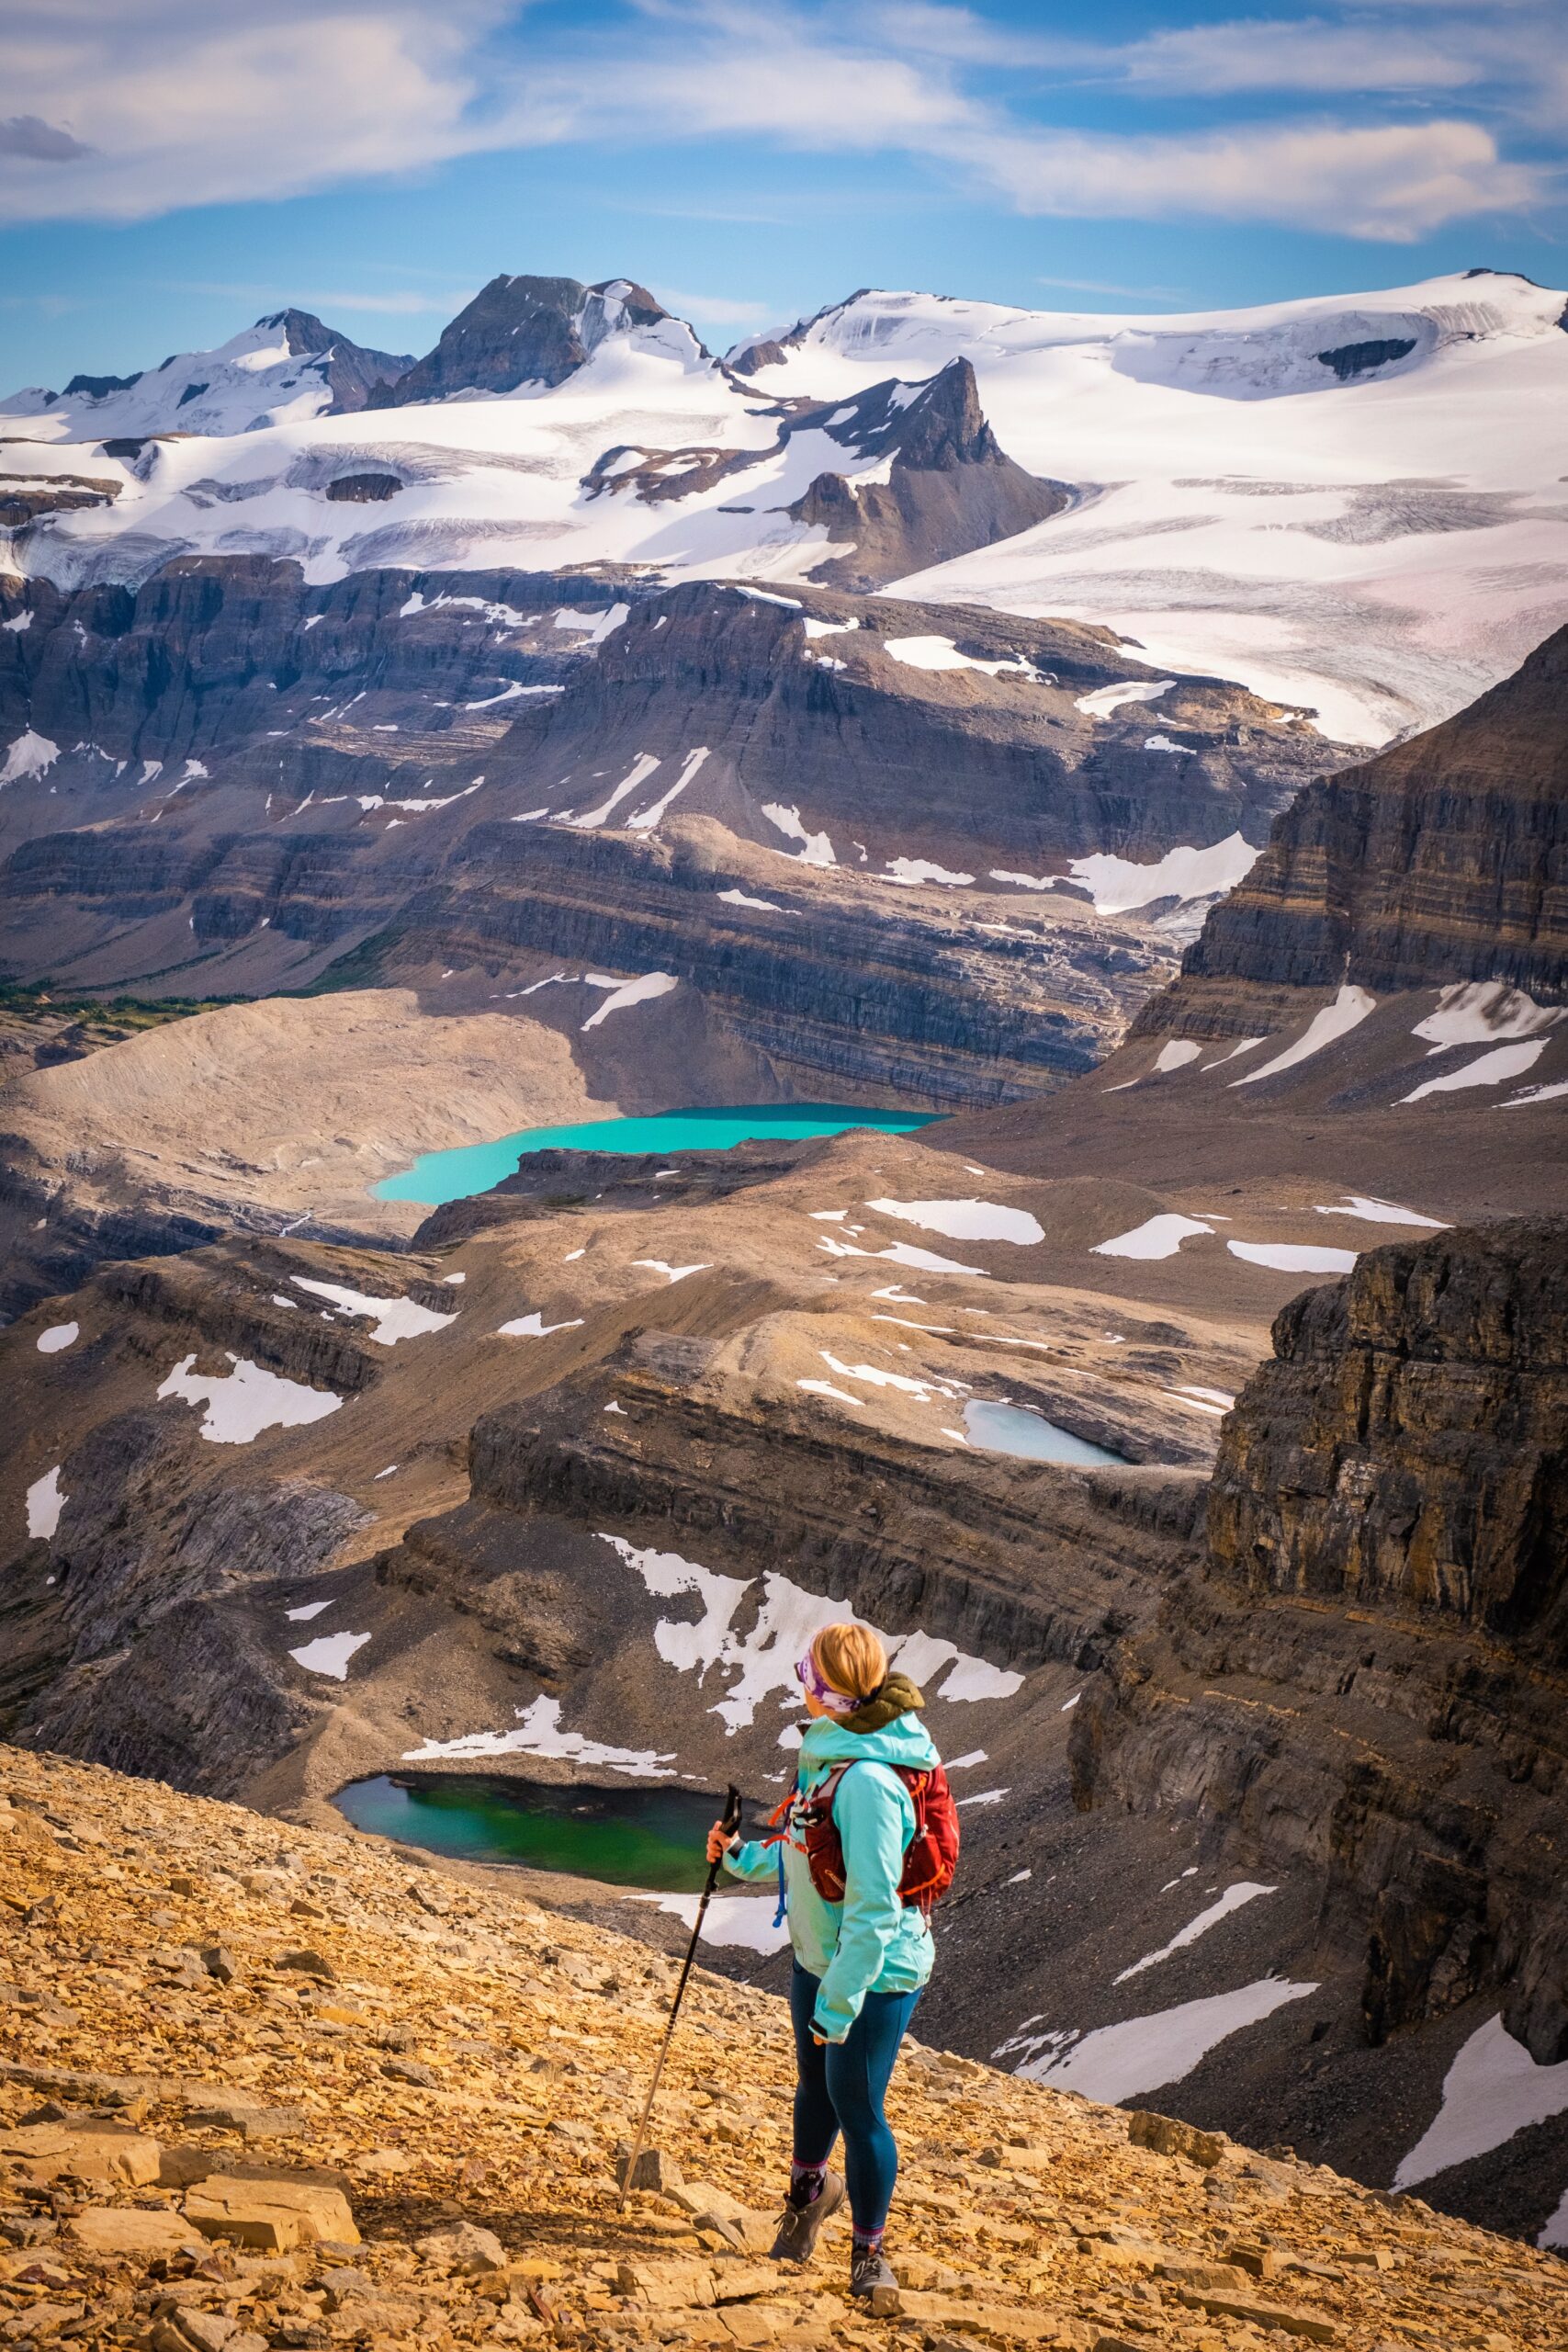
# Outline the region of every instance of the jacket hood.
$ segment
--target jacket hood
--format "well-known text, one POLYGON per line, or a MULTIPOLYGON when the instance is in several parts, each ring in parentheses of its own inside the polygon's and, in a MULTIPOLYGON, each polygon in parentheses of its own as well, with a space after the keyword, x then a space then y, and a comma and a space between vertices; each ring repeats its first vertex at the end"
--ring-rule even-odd
POLYGON ((921 1770, 930 1768, 941 1759, 924 1724, 913 1712, 904 1712, 882 1726, 859 1733, 843 1720, 824 1716, 811 1722, 805 1732, 800 1753, 802 1765, 814 1769, 862 1758, 921 1770))
POLYGON ((864 1701, 842 1719, 847 1728, 862 1735, 881 1729, 901 1716, 923 1709, 925 1702, 924 1694, 908 1676, 896 1672, 888 1674, 875 1696, 864 1701))

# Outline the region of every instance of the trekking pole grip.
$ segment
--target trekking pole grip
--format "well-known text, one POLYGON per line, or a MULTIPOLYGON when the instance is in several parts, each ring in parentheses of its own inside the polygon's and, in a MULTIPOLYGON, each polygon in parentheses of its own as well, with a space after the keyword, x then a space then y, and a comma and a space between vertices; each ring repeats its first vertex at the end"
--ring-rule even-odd
MULTIPOLYGON (((720 1825, 727 1837, 732 1836, 740 1824, 741 1800, 739 1790, 733 1784, 728 1786, 725 1806, 720 1825)), ((722 1856, 710 1865, 705 1896, 711 1896, 716 1887, 723 1864, 722 1856)))

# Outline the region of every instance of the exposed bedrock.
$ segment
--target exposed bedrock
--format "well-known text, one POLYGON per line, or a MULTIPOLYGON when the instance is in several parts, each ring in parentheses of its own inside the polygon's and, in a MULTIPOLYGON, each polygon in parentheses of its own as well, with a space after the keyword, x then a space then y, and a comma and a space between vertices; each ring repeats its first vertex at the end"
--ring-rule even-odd
POLYGON ((1226 1422, 1208 1507, 1208 1559, 1169 1590, 1156 1624, 1125 1643, 1074 1725, 1072 1765, 1080 1804, 1199 1816, 1224 1825, 1232 1853, 1269 1869, 1307 1868, 1321 1879, 1323 1935, 1360 1947, 1364 2030, 1371 2043, 1445 2013, 1479 1991, 1501 1993, 1505 2023, 1542 2064, 1568 2056, 1568 1986, 1562 1799, 1568 1778, 1563 1609, 1568 1518, 1568 1221, 1517 1220, 1371 1251, 1342 1283, 1293 1302, 1275 1321, 1274 1350, 1226 1422))
POLYGON ((815 1590, 843 1594, 868 1620, 898 1628, 913 1623, 1024 1671, 1049 1659, 1092 1666, 1140 1603, 1129 1584, 1158 1585, 1190 1543, 1202 1482, 1196 1472, 1100 1470, 1080 1478, 1050 1472, 1020 1478, 1016 1464, 979 1464, 961 1481, 941 1459, 876 1439, 814 1434, 688 1393, 714 1350, 704 1340, 649 1330, 629 1334, 614 1382, 629 1430, 604 1436, 602 1406, 569 1390, 481 1416, 470 1435, 471 1510, 557 1517, 591 1528, 609 1521, 654 1543, 686 1542, 702 1555, 743 1562, 748 1575, 775 1571, 815 1590))
MULTIPOLYGON (((532 613, 546 598, 553 608, 604 606, 603 581, 505 571, 478 573, 361 571, 324 587, 307 586, 298 563, 245 556, 175 560, 135 588, 111 584, 63 590, 44 577, 0 582, 0 600, 9 622, 28 615, 26 628, 0 629, 0 739, 29 729, 62 747, 85 741, 116 760, 173 760, 254 741, 276 786, 283 766, 291 797, 300 745, 276 731, 317 692, 315 709, 389 685, 428 698, 427 729, 462 731, 461 702, 497 678, 558 679, 566 674, 581 639, 564 630, 519 656, 484 614, 532 613)), ((382 775, 398 746, 381 741, 360 748, 376 753, 382 775)))
POLYGON ((895 411, 884 434, 865 446, 890 459, 886 481, 851 482, 840 473, 824 471, 788 512, 799 523, 825 526, 829 543, 850 541, 844 552, 818 562, 809 576, 828 585, 865 592, 1032 528, 1071 503, 1064 484, 1034 478, 1006 455, 983 414, 973 367, 961 356, 949 363, 910 401, 903 386, 875 387, 862 401, 897 390, 908 403, 895 411))
POLYGON ((1223 1435, 1208 1519, 1213 1555, 1255 1591, 1322 1595, 1355 1606, 1434 1612, 1535 1656, 1546 1669, 1568 1669, 1568 1224, 1518 1220, 1369 1252, 1344 1283, 1303 1294, 1275 1322, 1275 1361, 1262 1367, 1223 1435))
POLYGON ((444 330, 434 350, 404 370, 391 384, 378 387, 367 404, 373 408, 391 408, 440 400, 467 390, 504 394, 528 382, 551 388, 568 380, 614 325, 654 325, 670 316, 648 291, 626 280, 611 280, 591 287, 570 278, 501 274, 490 281, 444 330))
MULTIPOLYGON (((60 1450, 60 1521, 48 1542, 11 1531, 0 1595, 0 1721, 34 1742, 190 1788, 230 1792, 301 1737, 317 1713, 277 1639, 284 1597, 344 1552, 372 1514, 321 1475, 254 1470, 242 1449, 207 1442, 186 1400, 160 1393, 160 1376, 182 1363, 226 1379, 237 1363, 270 1379, 353 1400, 375 1388, 386 1356, 357 1321, 320 1310, 296 1277, 348 1287, 373 1281, 380 1295, 446 1307, 452 1297, 423 1265, 295 1244, 220 1245, 201 1256, 102 1265, 73 1304, 93 1334, 73 1356, 65 1430, 50 1431, 60 1450)), ((11 1385, 11 1405, 26 1408, 26 1379, 11 1385)))
POLYGON ((704 746, 704 763, 679 799, 778 848, 785 845, 764 807, 794 804, 809 830, 827 831, 840 864, 853 863, 857 835, 876 864, 901 849, 959 862, 983 876, 988 862, 1040 869, 1097 848, 1151 860, 1180 842, 1210 842, 1238 828, 1260 841, 1271 815, 1322 762, 1323 741, 1247 691, 1212 677, 1172 681, 1157 698, 1158 722, 1182 751, 1148 752, 1150 707, 1130 699, 1109 716, 1078 708, 1082 698, 1118 684, 1158 685, 1161 674, 1097 628, 807 589, 783 598, 721 584, 690 583, 637 602, 564 696, 518 721, 489 772, 550 781, 577 775, 579 799, 591 774, 644 751, 668 760, 704 746))
POLYGON ((461 864, 415 897, 384 936, 367 943, 362 956, 383 978, 443 961, 502 971, 532 955, 632 971, 664 970, 693 986, 737 1034, 806 1090, 835 1080, 933 1104, 1004 1101, 1093 1064, 1118 1006, 1116 976, 1089 985, 1064 960, 1025 953, 982 956, 966 934, 906 914, 894 898, 885 916, 858 898, 818 897, 806 922, 781 922, 720 904, 716 887, 728 878, 705 857, 660 842, 495 824, 470 831, 461 864))
POLYGON ((1256 989, 1331 989, 1348 982, 1376 991, 1470 980, 1506 979, 1539 998, 1560 1000, 1568 989, 1568 630, 1560 630, 1532 652, 1517 672, 1452 718, 1355 768, 1313 783, 1276 821, 1268 847, 1243 882, 1209 914, 1203 932, 1188 952, 1179 989, 1146 1010, 1140 1026, 1241 1033, 1256 1015, 1256 989))

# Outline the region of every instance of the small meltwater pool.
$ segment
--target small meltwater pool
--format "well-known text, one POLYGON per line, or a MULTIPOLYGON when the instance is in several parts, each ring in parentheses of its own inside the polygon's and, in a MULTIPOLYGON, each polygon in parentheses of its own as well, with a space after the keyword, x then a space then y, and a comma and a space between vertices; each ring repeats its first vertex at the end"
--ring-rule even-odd
POLYGON ((434 1206, 483 1193, 514 1173, 523 1156, 550 1148, 670 1156, 684 1151, 727 1149, 748 1139, 790 1139, 832 1135, 861 1127, 888 1134, 910 1133, 931 1124, 940 1114, 816 1102, 684 1109, 651 1115, 615 1118, 518 1130, 492 1142, 423 1154, 406 1170, 383 1180, 372 1188, 374 1197, 434 1206))
POLYGON ((1128 1466, 1126 1457, 1071 1434, 1034 1409, 1008 1403, 972 1399, 964 1407, 964 1420, 965 1432, 973 1447, 1024 1459, 1070 1464, 1128 1466))
POLYGON ((354 1826, 457 1860, 573 1873, 621 1888, 676 1894, 697 1892, 705 1882, 705 1836, 724 1800, 713 1793, 671 1787, 618 1789, 540 1783, 500 1775, 399 1774, 357 1781, 340 1790, 332 1802, 354 1826))

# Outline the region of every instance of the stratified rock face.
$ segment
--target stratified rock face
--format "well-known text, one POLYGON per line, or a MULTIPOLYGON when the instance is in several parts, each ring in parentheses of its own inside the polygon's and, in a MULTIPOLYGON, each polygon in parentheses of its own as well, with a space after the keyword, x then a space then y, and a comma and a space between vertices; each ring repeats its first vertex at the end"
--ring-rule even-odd
POLYGON ((1278 820, 1269 846, 1243 884, 1214 910, 1187 957, 1175 1009, 1200 1011, 1215 984, 1260 983, 1325 989, 1349 981, 1377 991, 1499 978, 1549 999, 1562 994, 1568 967, 1568 899, 1562 877, 1568 836, 1568 628, 1545 640, 1514 674, 1454 718, 1354 770, 1316 782, 1278 820))
POLYGON ((1360 1608, 1434 1611, 1536 1652, 1551 1668, 1568 1660, 1568 1227, 1551 1220, 1520 1220, 1368 1253, 1341 1284, 1303 1294, 1275 1322, 1275 1362, 1263 1367, 1225 1424, 1208 1511, 1213 1570, 1254 1590, 1322 1596, 1360 1608))
POLYGON ((1308 1870, 1319 1879, 1321 1934, 1360 1953, 1362 2031, 1374 2046, 1483 1996, 1500 2003, 1504 2025, 1542 2066, 1568 2057, 1568 1933, 1561 1859, 1561 1797, 1568 1774, 1561 1691, 1568 1523, 1568 1220, 1516 1220, 1370 1252, 1343 1283, 1294 1301, 1274 1324, 1276 1360, 1252 1378, 1224 1429, 1209 1505, 1209 1559, 1167 1598, 1158 1630, 1128 1642, 1074 1729, 1074 1774, 1080 1804, 1201 1817, 1254 1867, 1308 1870))
POLYGON ((590 288, 571 278, 501 275, 492 279, 443 332, 435 348, 370 404, 377 407, 405 406, 466 390, 503 393, 528 382, 556 387, 576 371, 613 326, 653 325, 669 315, 643 288, 617 279, 590 288))
MULTIPOLYGON (((837 473, 823 473, 789 512, 797 522, 826 525, 829 541, 852 540, 848 551, 817 566, 809 576, 827 584, 862 593, 1028 530, 1069 504, 1070 493, 1063 485, 1029 475, 1004 453, 982 412, 974 370, 966 357, 953 359, 906 407, 893 407, 882 438, 892 461, 887 481, 852 485, 837 473)), ((863 397, 866 401, 905 387, 889 385, 863 397)))

